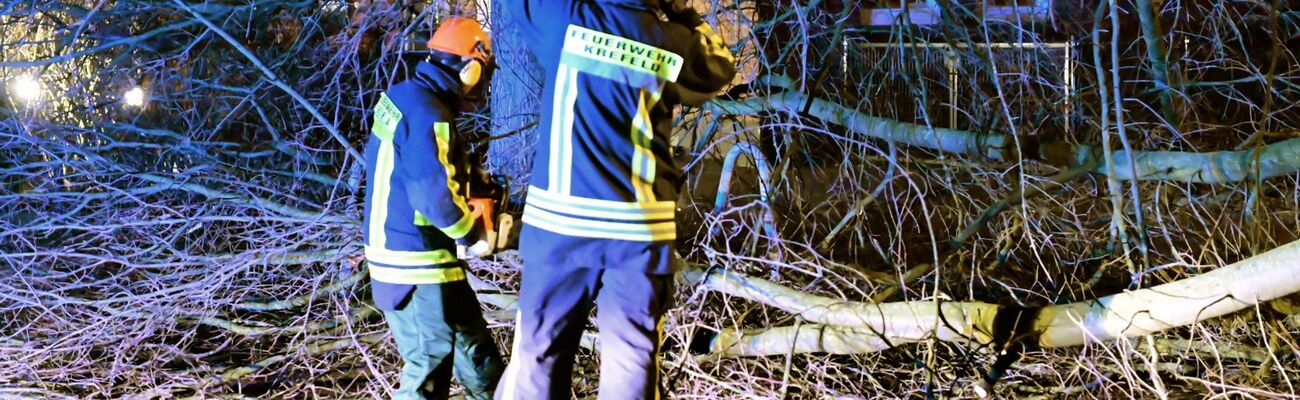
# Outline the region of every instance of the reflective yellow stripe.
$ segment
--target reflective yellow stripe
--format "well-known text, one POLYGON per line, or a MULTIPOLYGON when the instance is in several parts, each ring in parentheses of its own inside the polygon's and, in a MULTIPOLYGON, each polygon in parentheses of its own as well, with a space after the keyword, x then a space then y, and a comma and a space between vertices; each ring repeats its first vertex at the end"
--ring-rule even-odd
POLYGON ((423 266, 450 263, 458 260, 450 251, 446 250, 420 251, 404 251, 390 250, 374 246, 365 246, 364 250, 367 260, 395 266, 423 266))
POLYGON ((464 237, 471 229, 474 223, 472 214, 467 213, 462 216, 462 218, 453 225, 446 228, 440 228, 444 233, 453 239, 459 239, 464 237))
POLYGON ((406 269, 384 267, 368 263, 371 277, 376 280, 389 283, 406 284, 438 284, 459 281, 467 279, 465 273, 461 267, 406 269))
POLYGON ((394 147, 392 142, 387 140, 381 140, 375 167, 374 197, 371 202, 370 235, 370 245, 383 247, 386 243, 386 232, 385 227, 388 214, 388 202, 391 190, 391 184, 394 162, 394 147))
POLYGON ((606 219, 634 221, 667 220, 674 219, 676 204, 670 201, 642 202, 623 202, 562 195, 540 189, 530 185, 526 203, 545 210, 567 214, 606 219))
MULTIPOLYGON (((660 383, 663 371, 661 366, 662 360, 661 356, 664 333, 664 326, 666 319, 666 315, 660 315, 658 323, 656 325, 656 347, 653 355, 655 362, 655 369, 654 378, 652 383, 654 392, 654 398, 657 400, 661 399, 660 387, 660 383)), ((669 296, 673 295, 669 292, 669 296)))
POLYGON ((417 226, 432 226, 432 223, 422 214, 417 209, 414 213, 413 223, 417 226))
POLYGON ((653 223, 625 223, 583 219, 560 215, 526 204, 524 214, 524 223, 549 231, 567 236, 636 241, 659 241, 672 240, 676 238, 676 226, 675 221, 669 221, 653 223))
POLYGON ((672 52, 630 39, 581 27, 576 25, 568 25, 563 52, 604 64, 642 73, 672 82, 677 80, 683 65, 682 57, 672 52))
POLYGON ((640 89, 638 96, 638 108, 631 124, 631 141, 634 146, 631 164, 631 175, 630 180, 638 202, 655 202, 654 187, 656 160, 651 148, 653 141, 653 132, 649 115, 649 110, 659 99, 659 94, 645 89, 640 89))
POLYGON ((465 236, 472 227, 472 221, 465 199, 461 194, 459 182, 456 180, 457 170, 456 166, 449 161, 449 155, 451 143, 450 128, 448 122, 436 122, 435 128, 438 156, 439 161, 445 169, 447 186, 454 204, 462 213, 462 218, 452 225, 447 227, 437 227, 454 240, 465 236))
POLYGON ((388 214, 388 202, 391 191, 391 181, 394 168, 394 146, 392 140, 395 131, 403 115, 384 93, 381 97, 375 108, 372 132, 380 141, 374 168, 373 197, 371 201, 371 212, 369 224, 370 240, 368 244, 382 248, 386 243, 386 234, 385 227, 388 214))

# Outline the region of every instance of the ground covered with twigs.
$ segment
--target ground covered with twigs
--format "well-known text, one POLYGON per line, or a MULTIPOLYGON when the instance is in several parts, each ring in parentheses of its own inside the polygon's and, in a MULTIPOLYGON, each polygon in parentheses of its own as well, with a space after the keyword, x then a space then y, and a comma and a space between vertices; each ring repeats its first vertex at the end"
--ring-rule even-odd
MULTIPOLYGON (((673 142, 686 176, 679 214, 682 257, 691 265, 679 280, 662 362, 668 398, 855 398, 976 397, 1006 344, 924 338, 895 344, 855 330, 870 346, 842 352, 779 346, 846 328, 811 320, 753 292, 727 289, 717 277, 745 278, 751 287, 786 288, 794 299, 849 304, 977 302, 1026 308, 1079 302, 1194 277, 1295 241, 1300 223, 1300 100, 1300 15, 1295 2, 1174 1, 1053 4, 1052 18, 1021 21, 980 19, 972 2, 939 2, 950 17, 935 25, 858 26, 862 9, 831 2, 695 1, 733 46, 743 70, 730 92, 703 108, 682 110, 673 142), (707 345, 722 332, 767 333, 762 356, 739 356, 707 345), (742 151, 725 184, 723 159, 732 150, 742 151), (1144 22, 1143 7, 1155 11, 1161 25, 1144 22)), ((358 263, 363 196, 357 157, 377 93, 409 72, 399 52, 445 14, 482 11, 491 2, 283 1, 9 2, 0 11, 0 158, 0 398, 383 398, 392 390, 400 364, 379 312, 369 306, 364 263, 358 263), (9 85, 19 77, 40 83, 43 93, 31 98, 9 85), (127 105, 122 94, 135 86, 148 91, 144 105, 127 105)), ((1300 301, 1286 296, 1221 317, 1154 334, 1082 346, 1026 351, 992 389, 1005 398, 1295 398, 1300 301)), ((488 162, 518 189, 526 181, 539 78, 526 68, 527 52, 502 24, 493 106, 464 119, 461 129, 494 138, 488 162)), ((478 292, 499 344, 508 350, 520 259, 506 252, 471 263, 478 292)), ((574 379, 578 398, 596 396, 598 342, 587 340, 574 379)))

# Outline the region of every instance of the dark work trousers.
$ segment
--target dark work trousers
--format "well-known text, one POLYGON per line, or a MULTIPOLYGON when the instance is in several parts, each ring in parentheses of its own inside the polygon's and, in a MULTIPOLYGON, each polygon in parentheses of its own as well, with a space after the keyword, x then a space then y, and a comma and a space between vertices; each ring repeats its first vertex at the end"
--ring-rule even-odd
POLYGON ((599 399, 656 399, 659 395, 659 352, 663 316, 672 303, 673 275, 647 275, 643 271, 561 267, 532 264, 524 266, 511 362, 496 394, 502 400, 570 399, 574 358, 592 306, 596 306, 600 345, 600 378, 599 399))
POLYGON ((490 399, 503 371, 503 364, 497 347, 491 336, 475 294, 466 280, 440 284, 418 284, 403 307, 397 310, 383 312, 404 362, 398 387, 392 399, 447 399, 452 373, 465 388, 467 399, 490 399))

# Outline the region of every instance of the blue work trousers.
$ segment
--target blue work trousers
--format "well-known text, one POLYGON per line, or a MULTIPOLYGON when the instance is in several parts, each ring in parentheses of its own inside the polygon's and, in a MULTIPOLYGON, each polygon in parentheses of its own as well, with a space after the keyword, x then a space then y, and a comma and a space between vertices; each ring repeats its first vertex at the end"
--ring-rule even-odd
POLYGON ((484 400, 493 398, 493 391, 503 371, 503 363, 497 346, 491 336, 475 294, 465 280, 440 284, 418 284, 408 300, 398 309, 383 312, 404 362, 398 388, 392 398, 396 400, 447 399, 453 374, 464 388, 467 399, 484 400))
POLYGON ((647 274, 633 270, 561 267, 533 264, 524 266, 511 362, 497 392, 498 400, 570 400, 574 360, 591 308, 596 306, 600 345, 600 383, 598 399, 658 399, 660 371, 658 353, 661 342, 663 316, 672 304, 673 275, 647 274))

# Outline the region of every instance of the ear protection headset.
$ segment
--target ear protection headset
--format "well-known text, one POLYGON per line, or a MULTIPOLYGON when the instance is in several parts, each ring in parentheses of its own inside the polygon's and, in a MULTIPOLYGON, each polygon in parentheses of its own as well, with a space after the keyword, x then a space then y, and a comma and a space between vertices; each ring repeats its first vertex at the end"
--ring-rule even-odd
POLYGON ((461 82, 465 88, 471 88, 478 84, 483 74, 483 66, 481 62, 472 58, 469 58, 460 69, 459 76, 461 82))
POLYGON ((452 55, 459 56, 459 60, 455 60, 452 66, 459 64, 458 73, 465 90, 469 91, 482 82, 487 68, 493 67, 485 63, 492 63, 490 37, 475 20, 463 17, 450 17, 440 25, 428 42, 428 47, 432 50, 440 51, 452 55))

